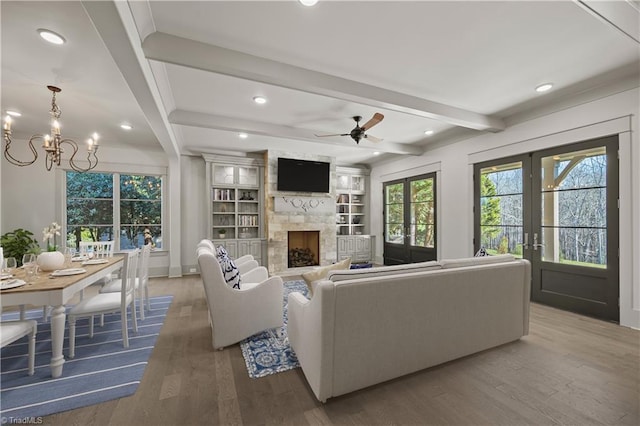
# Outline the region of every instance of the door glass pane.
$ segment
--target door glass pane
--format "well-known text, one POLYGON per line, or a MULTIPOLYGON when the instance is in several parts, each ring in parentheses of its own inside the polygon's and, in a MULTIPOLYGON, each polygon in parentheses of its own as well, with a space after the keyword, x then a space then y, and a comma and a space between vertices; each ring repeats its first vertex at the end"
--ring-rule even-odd
POLYGON ((434 247, 435 239, 435 222, 433 178, 416 180, 410 182, 410 194, 411 198, 410 203, 410 225, 411 229, 410 234, 410 243, 412 246, 429 247, 434 247))
POLYGON ((404 233, 403 229, 404 221, 404 183, 399 183, 395 184, 386 185, 385 190, 385 241, 388 243, 392 243, 403 244, 404 233))
POLYGON ((542 217, 541 229, 542 257, 544 261, 602 268, 606 266, 607 230, 606 200, 607 191, 606 184, 607 162, 605 146, 545 157, 541 159, 542 217))
POLYGON ((523 226, 523 189, 522 162, 514 162, 512 163, 487 167, 480 170, 480 245, 490 254, 504 254, 509 253, 522 258, 523 226))

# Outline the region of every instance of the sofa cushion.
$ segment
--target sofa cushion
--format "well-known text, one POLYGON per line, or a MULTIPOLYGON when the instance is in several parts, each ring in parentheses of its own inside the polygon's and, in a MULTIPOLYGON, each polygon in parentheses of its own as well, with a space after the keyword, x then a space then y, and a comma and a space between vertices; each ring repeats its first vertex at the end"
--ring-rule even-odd
POLYGON ((303 273, 302 276, 306 283, 308 287, 311 294, 313 294, 313 288, 312 283, 321 280, 326 279, 327 275, 330 271, 339 270, 349 270, 351 263, 351 258, 346 258, 346 259, 331 265, 320 267, 308 272, 303 273))
POLYGON ((478 265, 500 263, 513 261, 517 258, 510 254, 502 254, 504 255, 490 256, 484 256, 468 258, 454 259, 445 259, 439 262, 441 263, 443 269, 449 269, 453 268, 478 265))
POLYGON ((419 272, 437 269, 441 269, 440 264, 436 261, 427 261, 429 262, 424 262, 409 264, 386 266, 377 267, 365 269, 360 269, 340 271, 331 271, 327 274, 327 278, 333 282, 342 281, 352 279, 366 278, 390 275, 406 272, 419 272))
POLYGON ((225 257, 219 260, 220 266, 222 270, 225 281, 227 285, 235 289, 240 289, 240 274, 238 269, 233 261, 229 257, 225 257))

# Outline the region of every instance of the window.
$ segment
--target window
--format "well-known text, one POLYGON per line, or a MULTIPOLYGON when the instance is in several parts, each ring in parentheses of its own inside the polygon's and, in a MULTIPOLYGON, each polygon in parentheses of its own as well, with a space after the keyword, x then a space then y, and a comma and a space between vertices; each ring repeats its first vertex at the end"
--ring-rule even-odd
POLYGON ((80 241, 94 241, 115 240, 119 250, 133 249, 149 243, 154 244, 156 248, 162 248, 162 176, 113 173, 81 173, 70 171, 66 173, 66 230, 67 246, 78 248, 80 241))

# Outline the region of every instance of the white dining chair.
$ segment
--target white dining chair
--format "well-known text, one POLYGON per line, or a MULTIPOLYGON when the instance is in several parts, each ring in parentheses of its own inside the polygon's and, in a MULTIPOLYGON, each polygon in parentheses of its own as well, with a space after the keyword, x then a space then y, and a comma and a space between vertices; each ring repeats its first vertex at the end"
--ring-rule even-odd
MULTIPOLYGON (((138 299, 139 315, 141 320, 145 320, 145 310, 151 310, 150 304, 148 287, 149 273, 149 260, 152 246, 148 244, 141 249, 140 258, 138 265, 137 274, 135 282, 135 286, 138 299)), ((103 293, 117 292, 121 291, 122 285, 122 279, 115 279, 104 285, 99 291, 103 293)))
POLYGON ((37 329, 37 322, 34 320, 16 320, 14 321, 4 321, 0 322, 0 347, 4 347, 9 344, 25 336, 28 336, 28 375, 33 375, 35 370, 35 348, 37 329))
POLYGON ((114 253, 114 241, 79 241, 79 254, 89 256, 87 257, 93 256, 93 258, 103 258, 112 257, 114 253))
POLYGON ((132 327, 134 332, 138 331, 137 322, 137 316, 135 306, 135 282, 139 250, 134 251, 126 252, 122 269, 121 279, 123 284, 122 291, 109 293, 99 293, 96 295, 82 300, 70 309, 68 316, 69 328, 69 358, 75 358, 75 346, 76 322, 78 318, 89 317, 89 337, 93 337, 94 324, 93 315, 98 315, 117 312, 121 313, 123 347, 129 347, 128 330, 127 309, 130 307, 132 319, 132 327))

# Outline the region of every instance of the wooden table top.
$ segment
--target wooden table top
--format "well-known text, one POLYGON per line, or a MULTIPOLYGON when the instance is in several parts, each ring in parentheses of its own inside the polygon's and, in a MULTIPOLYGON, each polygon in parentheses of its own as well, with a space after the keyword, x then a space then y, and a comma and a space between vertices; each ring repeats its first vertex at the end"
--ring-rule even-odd
MULTIPOLYGON (((82 265, 83 262, 72 262, 71 268, 82 268, 86 270, 86 273, 64 276, 52 277, 50 272, 39 271, 37 279, 32 284, 28 284, 15 288, 2 290, 0 294, 36 292, 54 290, 61 290, 83 279, 117 263, 122 263, 124 259, 124 255, 117 254, 112 257, 105 259, 109 262, 105 263, 90 265, 82 265)), ((23 268, 17 268, 13 274, 14 278, 25 280, 25 272, 23 268)))

